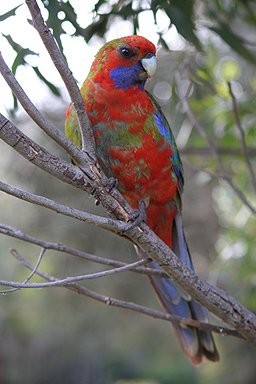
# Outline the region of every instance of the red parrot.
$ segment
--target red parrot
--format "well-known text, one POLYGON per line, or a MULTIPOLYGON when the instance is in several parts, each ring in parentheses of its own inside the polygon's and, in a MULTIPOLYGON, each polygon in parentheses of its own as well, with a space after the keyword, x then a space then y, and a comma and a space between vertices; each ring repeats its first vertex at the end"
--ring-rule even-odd
MULTIPOLYGON (((181 215, 181 196, 183 188, 183 168, 175 141, 169 125, 160 107, 154 99, 144 88, 147 79, 153 75, 156 69, 156 47, 144 37, 134 35, 113 40, 103 46, 98 52, 92 65, 88 76, 81 88, 81 92, 89 118, 92 124, 95 138, 98 162, 107 176, 118 179, 117 187, 125 198, 134 209, 141 208, 141 201, 146 207, 147 225, 193 270, 192 263, 184 233, 181 215)), ((165 311, 182 317, 196 319, 207 322, 206 310, 170 279, 162 279, 158 277, 150 277, 150 281, 165 311)), ((185 354, 194 365, 199 365, 203 360, 219 361, 219 356, 211 333, 193 328, 188 326, 173 324, 172 327, 185 354)), ((66 134, 80 149, 82 142, 76 116, 71 104, 66 114, 66 134)), ((142 250, 137 249, 138 256, 142 258, 147 256, 142 250)), ((153 262, 149 265, 156 269, 161 268, 153 262)))

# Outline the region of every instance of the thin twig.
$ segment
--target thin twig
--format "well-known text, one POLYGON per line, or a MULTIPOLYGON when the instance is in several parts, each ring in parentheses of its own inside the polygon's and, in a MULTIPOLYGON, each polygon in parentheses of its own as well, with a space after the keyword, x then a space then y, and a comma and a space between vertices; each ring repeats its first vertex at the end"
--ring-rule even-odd
POLYGON ((18 82, 10 69, 5 62, 0 51, 0 72, 12 91, 15 95, 26 112, 39 127, 50 137, 58 144, 73 158, 81 164, 81 166, 86 166, 88 173, 88 161, 85 162, 84 158, 84 154, 76 147, 74 143, 70 140, 62 133, 51 124, 40 112, 31 101, 23 89, 18 82))
POLYGON ((89 168, 81 170, 79 167, 67 162, 51 153, 31 139, 20 130, 13 123, 0 113, 0 138, 21 155, 33 164, 42 169, 53 176, 58 178, 63 181, 84 190, 90 194, 95 188, 94 175, 89 168))
MULTIPOLYGON (((162 312, 157 311, 132 303, 116 299, 101 295, 95 292, 91 291, 86 288, 74 283, 70 283, 63 286, 66 288, 106 304, 122 308, 129 309, 141 313, 145 314, 151 317, 169 321, 174 323, 187 325, 198 328, 200 330, 204 330, 208 331, 215 332, 223 336, 227 336, 228 335, 244 339, 243 335, 239 332, 234 329, 227 328, 213 325, 208 323, 204 323, 196 320, 183 318, 175 315, 166 314, 162 312)), ((32 269, 34 268, 16 251, 11 254, 20 261, 19 262, 27 268, 32 269)), ((59 281, 56 278, 41 271, 37 270, 36 274, 48 281, 52 282, 59 281)))
POLYGON ((27 202, 40 206, 42 206, 48 209, 64 215, 81 221, 90 223, 102 228, 110 231, 116 233, 117 231, 122 232, 125 228, 125 223, 120 221, 114 220, 91 214, 57 203, 50 199, 30 193, 9 185, 1 181, 0 182, 0 190, 10 195, 18 198, 27 202))
MULTIPOLYGON (((124 301, 110 298, 91 291, 74 283, 66 283, 66 285, 62 282, 65 287, 79 293, 105 303, 106 304, 129 309, 140 312, 152 317, 179 323, 194 326, 200 329, 202 329, 220 333, 222 335, 230 335, 242 338, 244 338, 244 333, 234 330, 230 330, 226 328, 214 326, 209 324, 203 324, 198 321, 190 319, 182 319, 174 315, 165 314, 160 312, 154 311, 150 309, 143 307, 133 303, 128 303, 124 301)), ((241 305, 232 298, 225 293, 215 288, 214 287, 215 295, 225 295, 225 300, 228 305, 226 309, 229 313, 229 302, 232 301, 232 306, 236 311, 236 316, 240 313, 240 309, 241 305)), ((37 274, 47 280, 53 282, 57 282, 57 285, 59 285, 59 280, 45 273, 37 270, 37 274)), ((16 252, 11 252, 22 264, 31 269, 34 268, 26 261, 16 252)), ((193 285, 196 289, 196 281, 193 277, 193 285)), ((249 314, 250 321, 254 321, 252 320, 253 314, 249 314)), ((249 332, 253 332, 253 328, 249 328, 252 330, 249 332)), ((214 300, 218 300, 216 296, 214 300)), ((208 288, 211 286, 207 284, 208 288)), ((252 345, 254 343, 251 341, 252 345)), ((243 327, 243 331, 245 331, 243 327)))
POLYGON ((87 173, 84 167, 83 169, 65 161, 52 154, 36 143, 17 128, 12 122, 7 119, 0 113, 0 138, 13 148, 17 152, 32 163, 46 172, 59 179, 80 189, 85 191, 99 200, 108 213, 112 218, 127 221, 132 212, 131 208, 119 191, 115 187, 110 191, 106 191, 104 187, 107 180, 106 176, 102 173, 94 166, 92 166, 93 174, 90 167, 87 173))
POLYGON ((256 181, 255 176, 249 156, 247 147, 245 139, 244 130, 241 123, 238 112, 237 102, 234 94, 232 88, 231 82, 228 82, 229 91, 232 101, 232 106, 233 114, 235 118, 236 124, 238 128, 241 140, 241 147, 244 158, 248 168, 251 180, 251 182, 255 192, 256 192, 256 181))
POLYGON ((193 69, 189 67, 190 68, 188 68, 193 77, 202 84, 209 88, 211 91, 219 97, 219 96, 216 91, 215 87, 210 83, 197 74, 193 69))
POLYGON ((194 125, 200 134, 206 141, 213 156, 216 160, 220 169, 222 179, 226 181, 234 191, 239 198, 249 209, 256 216, 256 210, 246 197, 243 192, 236 187, 231 178, 227 173, 220 157, 213 142, 201 124, 196 118, 191 109, 187 98, 185 94, 182 86, 181 75, 186 67, 188 66, 188 61, 184 61, 176 73, 176 78, 178 89, 179 96, 182 103, 185 109, 187 115, 190 120, 194 125))
MULTIPOLYGON (((28 283, 28 282, 33 276, 36 272, 41 262, 43 256, 46 250, 47 249, 43 248, 42 249, 39 256, 38 260, 34 268, 31 273, 25 280, 23 283, 24 284, 28 283)), ((11 252, 14 250, 12 249, 9 251, 11 252)))
MULTIPOLYGON (((43 256, 46 250, 46 248, 42 248, 42 249, 40 253, 36 264, 34 268, 30 274, 24 281, 22 284, 22 285, 28 283, 28 282, 33 276, 36 272, 41 262, 43 256)), ((21 289, 18 287, 16 288, 12 288, 14 289, 0 291, 0 294, 5 294, 19 290, 21 289)), ((15 250, 11 249, 10 250, 11 255, 13 251, 14 255, 15 254, 15 250)))
MULTIPOLYGON (((149 258, 141 260, 136 262, 128 264, 125 266, 105 271, 95 273, 91 274, 81 275, 73 277, 68 277, 64 279, 58 279, 54 282, 42 283, 27 283, 27 278, 24 283, 20 283, 2 280, 0 280, 0 285, 13 287, 19 289, 25 288, 28 289, 35 288, 58 287, 62 286, 67 285, 74 282, 88 280, 105 277, 111 275, 123 272, 138 266, 144 265, 150 262, 152 260, 149 258)), ((10 254, 14 255, 18 253, 16 250, 12 249, 10 254)), ((32 275, 36 272, 36 268, 32 271, 32 275)))
MULTIPOLYGON (((48 242, 32 237, 13 227, 0 223, 0 232, 4 235, 10 236, 42 247, 50 251, 50 249, 65 253, 70 254, 77 257, 97 263, 110 266, 119 267, 125 266, 128 264, 122 262, 93 255, 87 253, 67 246, 61 243, 52 243, 48 242)), ((137 267, 128 271, 137 273, 165 278, 170 278, 164 271, 160 270, 156 270, 151 268, 145 267, 137 267)))
POLYGON ((33 20, 33 24, 40 36, 56 68, 60 74, 64 82, 70 96, 77 118, 81 133, 83 146, 82 146, 84 153, 85 151, 93 163, 96 164, 96 147, 91 124, 87 114, 82 96, 76 82, 61 53, 49 29, 44 22, 39 8, 35 0, 25 0, 30 12, 33 20))

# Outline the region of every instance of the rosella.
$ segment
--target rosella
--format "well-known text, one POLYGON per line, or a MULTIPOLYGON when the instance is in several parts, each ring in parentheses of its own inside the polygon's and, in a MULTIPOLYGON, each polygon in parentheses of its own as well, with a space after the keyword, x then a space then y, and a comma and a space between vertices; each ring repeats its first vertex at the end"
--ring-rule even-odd
MULTIPOLYGON (((169 125, 159 105, 154 99, 144 88, 146 82, 154 73, 156 69, 156 49, 153 43, 142 37, 134 35, 113 40, 103 46, 98 52, 92 65, 88 76, 80 89, 90 121, 92 125, 95 138, 98 162, 107 176, 118 179, 117 188, 134 209, 139 207, 139 203, 143 202, 146 207, 147 225, 193 270, 192 263, 184 233, 181 215, 181 196, 183 188, 183 169, 176 143, 169 125)), ((191 298, 188 294, 171 280, 151 276, 150 280, 165 311, 182 317, 196 319, 207 322, 206 310, 191 298)), ((174 324, 172 326, 178 340, 186 355, 194 365, 198 365, 205 360, 218 361, 219 357, 211 332, 201 331, 189 326, 174 324)), ((66 117, 66 135, 81 149, 81 137, 74 109, 70 104, 66 117)), ((138 248, 137 252, 140 257, 146 257, 145 253, 138 248)), ((150 263, 151 268, 161 269, 155 262, 150 263)))

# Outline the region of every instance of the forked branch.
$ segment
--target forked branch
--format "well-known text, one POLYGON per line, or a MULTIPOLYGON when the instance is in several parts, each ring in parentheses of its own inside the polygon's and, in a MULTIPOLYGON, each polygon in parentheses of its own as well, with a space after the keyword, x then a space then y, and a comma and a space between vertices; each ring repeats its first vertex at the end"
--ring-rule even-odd
MULTIPOLYGON (((16 250, 12 249, 11 253, 21 264, 49 282, 48 284, 40 284, 41 287, 54 286, 61 286, 98 301, 110 305, 131 310, 145 314, 151 317, 169 321, 175 323, 187 325, 203 330, 215 332, 223 336, 228 336, 228 335, 240 338, 244 337, 236 330, 201 322, 197 320, 182 318, 178 316, 167 314, 144 307, 137 304, 116 299, 101 295, 77 284, 73 282, 68 281, 58 280, 57 278, 43 272, 34 267, 23 258, 16 250)), ((119 267, 116 272, 116 273, 133 268, 137 265, 141 265, 143 261, 139 261, 128 265, 121 271, 119 267)), ((104 272, 100 274, 102 275, 96 274, 96 277, 100 277, 104 276, 104 272)), ((105 271, 105 272, 105 276, 107 275, 109 271, 105 271)), ((145 264, 149 260, 144 260, 145 264)), ((26 287, 18 287, 22 289, 26 287)), ((78 277, 77 280, 82 278, 78 277)))

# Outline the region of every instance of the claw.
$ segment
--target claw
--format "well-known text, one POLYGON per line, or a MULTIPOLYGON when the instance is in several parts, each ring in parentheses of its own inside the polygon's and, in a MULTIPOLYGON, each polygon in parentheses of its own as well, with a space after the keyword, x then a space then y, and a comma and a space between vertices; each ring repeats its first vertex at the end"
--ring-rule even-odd
POLYGON ((146 203, 142 200, 139 203, 139 209, 134 209, 128 220, 128 222, 132 222, 131 224, 127 225, 125 229, 121 232, 121 236, 122 235, 127 231, 142 223, 147 221, 146 209, 147 207, 146 203))
POLYGON ((118 181, 118 180, 112 177, 110 177, 107 181, 105 185, 105 187, 104 185, 106 191, 109 192, 115 187, 117 187, 118 181))

